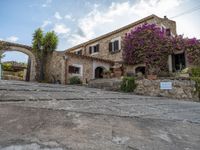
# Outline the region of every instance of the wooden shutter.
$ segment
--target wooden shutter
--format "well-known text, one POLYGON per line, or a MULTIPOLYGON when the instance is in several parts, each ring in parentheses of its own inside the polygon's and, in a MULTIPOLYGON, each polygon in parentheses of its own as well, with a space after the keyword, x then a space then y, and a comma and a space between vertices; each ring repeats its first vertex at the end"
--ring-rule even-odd
POLYGON ((93 46, 93 53, 96 53, 97 51, 97 46, 95 46, 97 45, 93 46))
POLYGON ((74 71, 74 70, 73 66, 69 66, 69 70, 68 71, 69 73, 73 73, 74 71))
POLYGON ((96 47, 96 52, 99 52, 99 44, 97 44, 96 47))
POLYGON ((116 41, 116 46, 115 50, 118 51, 119 49, 119 40, 116 41))
POLYGON ((119 41, 117 40, 115 41, 114 42, 114 51, 118 51, 119 49, 119 41))
POLYGON ((89 50, 89 54, 92 54, 92 47, 90 45, 89 50))
POLYGON ((109 52, 112 52, 112 42, 109 42, 109 52))
POLYGON ((79 53, 79 55, 82 55, 82 50, 80 50, 79 53))

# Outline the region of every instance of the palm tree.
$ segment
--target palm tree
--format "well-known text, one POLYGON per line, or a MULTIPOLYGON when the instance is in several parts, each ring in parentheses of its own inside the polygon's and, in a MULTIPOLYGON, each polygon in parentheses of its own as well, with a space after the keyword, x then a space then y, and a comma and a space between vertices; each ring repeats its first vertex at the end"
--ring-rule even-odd
POLYGON ((33 35, 32 45, 34 46, 32 46, 35 53, 39 59, 40 61, 40 70, 39 79, 40 81, 44 80, 44 76, 43 65, 43 31, 39 28, 36 30, 35 31, 33 35))
POLYGON ((58 38, 54 31, 50 32, 47 32, 43 40, 44 52, 46 53, 50 53, 54 51, 57 47, 58 43, 58 38))
POLYGON ((32 45, 33 43, 33 49, 40 60, 40 81, 43 81, 45 79, 44 72, 44 66, 46 62, 46 61, 45 57, 56 49, 58 44, 58 38, 56 34, 52 31, 53 32, 48 32, 44 35, 42 30, 39 28, 36 30, 35 31, 33 35, 33 40, 32 45))
POLYGON ((36 30, 35 31, 33 35, 32 46, 33 44, 33 49, 38 56, 40 58, 41 58, 41 54, 43 49, 43 31, 39 28, 36 30))

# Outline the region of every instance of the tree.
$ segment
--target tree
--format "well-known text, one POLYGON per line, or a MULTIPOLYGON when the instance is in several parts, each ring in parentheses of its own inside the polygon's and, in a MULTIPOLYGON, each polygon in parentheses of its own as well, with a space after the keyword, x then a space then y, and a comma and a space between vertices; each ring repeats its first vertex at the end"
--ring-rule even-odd
POLYGON ((47 32, 43 40, 44 52, 46 53, 50 53, 54 51, 57 47, 58 42, 58 38, 56 34, 54 33, 56 32, 51 31, 53 32, 47 32))
POLYGON ((39 28, 36 30, 35 31, 33 35, 32 46, 33 44, 33 49, 39 58, 40 59, 41 59, 41 55, 43 50, 43 31, 39 28))
POLYGON ((5 57, 5 56, 6 55, 0 54, 0 60, 5 57))
POLYGON ((48 32, 44 35, 42 30, 39 28, 34 32, 33 37, 33 41, 32 43, 34 52, 35 52, 38 57, 40 61, 40 81, 43 81, 45 79, 44 70, 44 66, 46 63, 46 59, 45 59, 47 55, 51 53, 57 48, 58 42, 58 38, 56 34, 52 31, 53 32, 48 32))
MULTIPOLYGON (((0 54, 0 81, 2 78, 2 64, 1 59, 6 56, 2 54, 0 54)), ((1 51, 1 47, 0 49, 1 51)))

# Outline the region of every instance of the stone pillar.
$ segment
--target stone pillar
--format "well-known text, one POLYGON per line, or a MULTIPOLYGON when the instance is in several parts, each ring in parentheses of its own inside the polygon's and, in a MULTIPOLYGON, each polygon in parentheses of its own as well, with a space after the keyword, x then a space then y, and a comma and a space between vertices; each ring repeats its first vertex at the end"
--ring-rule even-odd
POLYGON ((65 70, 66 66, 66 58, 64 55, 61 63, 61 84, 65 84, 66 82, 66 77, 65 79, 66 73, 66 68, 65 70))
POLYGON ((168 55, 168 64, 169 72, 172 72, 173 71, 172 64, 172 55, 168 55))

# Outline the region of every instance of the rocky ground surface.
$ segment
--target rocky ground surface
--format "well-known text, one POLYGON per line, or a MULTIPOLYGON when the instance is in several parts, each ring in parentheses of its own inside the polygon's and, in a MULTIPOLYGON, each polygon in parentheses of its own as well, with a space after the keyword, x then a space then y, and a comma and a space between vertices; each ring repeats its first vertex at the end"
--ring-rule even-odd
POLYGON ((148 97, 122 93, 106 91, 81 86, 77 86, 45 84, 10 81, 0 81, 0 149, 3 150, 162 150, 200 150, 200 103, 196 102, 183 101, 157 97, 148 97))

